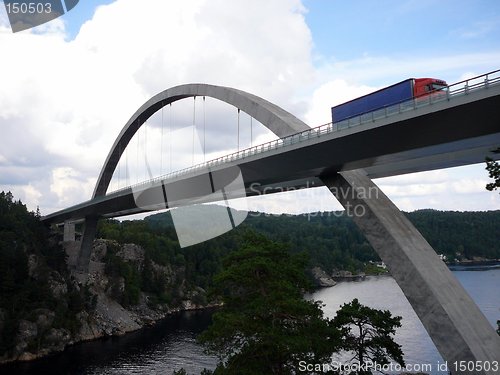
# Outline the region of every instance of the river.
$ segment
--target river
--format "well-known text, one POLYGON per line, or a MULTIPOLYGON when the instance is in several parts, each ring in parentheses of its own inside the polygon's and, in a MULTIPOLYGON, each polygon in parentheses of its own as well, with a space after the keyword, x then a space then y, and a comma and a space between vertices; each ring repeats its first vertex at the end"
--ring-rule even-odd
MULTIPOLYGON (((62 353, 30 363, 18 364, 0 367, 0 373, 20 375, 27 374, 84 374, 88 375, 157 374, 171 374, 173 370, 183 367, 191 374, 198 374, 204 368, 214 369, 217 359, 204 354, 202 349, 196 342, 196 336, 210 324, 212 311, 199 311, 197 312, 186 312, 167 318, 154 327, 148 328, 120 337, 110 338, 74 345, 62 353)), ((390 310, 393 314, 402 316, 402 326, 397 332, 396 341, 402 345, 406 362, 415 365, 430 364, 432 368, 431 374, 445 374, 436 367, 443 360, 401 291, 393 279, 389 276, 369 277, 363 281, 340 283, 334 287, 322 289, 313 294, 312 298, 323 301, 326 316, 333 317, 339 306, 357 297, 362 303, 371 307, 390 310)), ((500 318, 500 267, 482 267, 474 270, 454 269, 453 273, 471 295, 492 325, 496 327, 496 320, 500 318)))

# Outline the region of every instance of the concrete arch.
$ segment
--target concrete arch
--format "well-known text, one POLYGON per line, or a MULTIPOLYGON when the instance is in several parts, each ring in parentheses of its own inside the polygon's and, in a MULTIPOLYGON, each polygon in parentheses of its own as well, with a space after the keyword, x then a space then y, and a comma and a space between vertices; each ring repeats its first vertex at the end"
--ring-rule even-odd
POLYGON ((240 109, 260 122, 280 138, 299 132, 310 129, 310 127, 290 113, 276 105, 264 99, 244 91, 228 87, 203 84, 185 84, 164 90, 150 99, 139 108, 128 121, 116 139, 107 157, 96 184, 92 198, 105 195, 116 167, 128 144, 134 135, 146 121, 150 117, 163 107, 179 100, 190 97, 203 96, 218 99, 240 109))

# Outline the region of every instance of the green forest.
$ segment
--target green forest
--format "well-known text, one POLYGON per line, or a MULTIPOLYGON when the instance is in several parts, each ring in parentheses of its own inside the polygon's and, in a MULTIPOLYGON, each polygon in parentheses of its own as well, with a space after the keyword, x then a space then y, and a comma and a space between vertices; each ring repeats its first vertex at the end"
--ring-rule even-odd
MULTIPOLYGON (((262 235, 274 241, 285 244, 291 254, 306 253, 308 260, 308 269, 319 266, 328 273, 345 270, 355 273, 370 273, 373 269, 370 262, 380 261, 378 256, 350 218, 339 212, 314 213, 307 215, 272 215, 250 212, 246 220, 237 228, 218 237, 190 247, 180 249, 170 213, 166 212, 149 216, 143 220, 133 221, 102 220, 98 227, 98 236, 122 243, 134 243, 144 247, 148 258, 161 265, 171 264, 185 269, 185 279, 194 287, 198 286, 205 289, 210 286, 214 275, 221 270, 221 258, 240 247, 246 234, 252 232, 262 235)), ((500 225, 500 211, 478 212, 448 212, 429 210, 422 210, 406 214, 439 254, 444 254, 448 260, 500 259, 500 233, 497 229, 500 225)), ((142 279, 149 277, 145 274, 142 279)))
MULTIPOLYGON (((287 244, 292 253, 304 252, 308 254, 310 266, 320 266, 330 273, 336 270, 349 270, 353 272, 363 271, 367 262, 380 260, 378 256, 351 219, 340 212, 321 212, 302 215, 272 215, 254 212, 250 212, 245 222, 232 231, 212 240, 184 249, 172 248, 168 251, 169 257, 178 261, 184 258, 188 263, 199 262, 198 271, 212 270, 217 267, 217 257, 225 254, 241 241, 241 236, 250 229, 275 241, 287 244)), ((445 255, 448 261, 482 259, 500 259, 500 211, 476 212, 459 212, 428 210, 420 210, 405 214, 420 231, 438 253, 445 255)), ((102 223, 100 232, 103 237, 115 239, 120 242, 131 240, 131 227, 139 226, 149 230, 141 232, 140 239, 134 239, 144 246, 147 242, 153 247, 154 238, 165 243, 175 243, 175 235, 171 216, 168 212, 149 216, 141 222, 126 222, 108 221, 102 223)), ((168 253, 162 252, 164 257, 168 253)))
MULTIPOLYGON (((340 212, 313 213, 306 215, 272 215, 250 212, 246 220, 235 229, 211 240, 190 247, 180 248, 170 213, 166 212, 135 221, 101 220, 98 226, 98 238, 106 239, 108 250, 104 259, 106 276, 111 280, 110 295, 123 306, 132 306, 138 303, 140 295, 146 293, 152 305, 166 305, 175 308, 188 296, 197 305, 202 306, 210 302, 211 295, 204 293, 212 288, 214 275, 223 271, 223 260, 242 248, 247 238, 258 236, 281 245, 291 257, 300 256, 308 270, 318 265, 328 273, 343 270, 354 272, 370 272, 370 261, 379 261, 377 255, 351 220, 340 212), (144 264, 140 268, 119 256, 120 245, 134 243, 144 249, 144 264), (159 266, 171 270, 168 278, 157 272, 159 266)), ((34 321, 39 314, 51 315, 51 323, 46 327, 71 334, 78 331, 81 321, 76 318, 78 312, 94 310, 96 299, 90 290, 75 283, 66 265, 66 255, 61 245, 62 234, 60 229, 46 227, 40 220, 40 212, 30 212, 22 202, 14 199, 13 194, 1 192, 0 197, 0 354, 11 351, 15 346, 14 338, 21 320, 34 321)), ((422 210, 406 214, 439 254, 443 254, 450 260, 471 260, 500 259, 500 211, 478 212, 445 212, 430 210, 422 210)), ((25 350, 34 350, 43 347, 47 336, 43 330, 39 330, 36 337, 25 350)))
MULTIPOLYGON (((64 329, 73 334, 79 327, 74 315, 92 304, 92 299, 85 287, 77 291, 69 281, 70 277, 65 260, 66 256, 59 242, 58 236, 54 235, 50 230, 41 223, 39 213, 29 212, 23 202, 14 200, 12 193, 0 192, 0 356, 13 347, 20 319, 34 319, 40 311, 49 310, 54 312, 54 318, 51 327, 64 329), (66 286, 66 292, 63 298, 59 298, 50 291, 55 284, 66 286)), ((28 349, 36 350, 44 345, 44 341, 47 337, 46 332, 42 331, 28 349)))

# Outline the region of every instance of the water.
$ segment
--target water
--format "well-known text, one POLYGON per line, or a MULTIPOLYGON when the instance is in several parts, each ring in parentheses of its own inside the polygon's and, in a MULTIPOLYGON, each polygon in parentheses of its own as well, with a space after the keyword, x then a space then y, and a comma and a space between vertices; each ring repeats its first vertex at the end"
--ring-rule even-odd
POLYGON ((83 374, 87 375, 160 374, 171 375, 173 371, 184 367, 189 373, 198 374, 205 368, 214 369, 216 364, 216 359, 203 353, 203 349, 196 341, 196 336, 206 328, 211 322, 212 311, 200 311, 184 312, 168 317, 154 327, 150 327, 119 337, 114 337, 78 344, 68 348, 62 353, 29 363, 0 366, 0 374, 45 374, 58 375, 83 374))
MULTIPOLYGON (((168 318, 155 327, 146 329, 118 338, 111 338, 75 345, 64 352, 42 360, 31 363, 0 367, 0 374, 103 374, 171 374, 173 370, 183 367, 191 374, 199 374, 203 368, 214 369, 217 359, 204 354, 202 349, 196 342, 196 336, 210 324, 212 311, 182 313, 168 318)), ((432 374, 442 374, 446 372, 437 371, 437 364, 444 362, 398 286, 390 276, 380 277, 369 277, 364 281, 340 283, 334 287, 320 290, 314 293, 312 297, 325 303, 324 311, 326 316, 333 317, 336 311, 342 304, 358 298, 362 304, 379 309, 388 309, 395 315, 403 316, 402 326, 397 332, 396 341, 402 345, 406 362, 415 365, 428 364, 432 365, 432 374)), ((473 271, 459 269, 452 271, 478 305, 492 325, 496 328, 496 320, 500 319, 500 268, 483 268, 473 271)))
MULTIPOLYGON (((434 374, 446 374, 446 371, 439 371, 438 365, 445 363, 401 290, 393 278, 385 276, 369 277, 364 281, 341 283, 332 288, 323 289, 313 294, 313 299, 323 301, 325 315, 332 318, 341 305, 357 297, 362 304, 378 309, 389 310, 395 316, 402 316, 402 327, 396 331, 396 342, 402 345, 402 349, 405 354, 405 361, 416 370, 422 365, 431 365, 432 371, 424 371, 434 374)), ((496 328, 496 321, 500 319, 500 268, 495 266, 472 268, 457 267, 453 273, 478 305, 492 326, 496 328)))

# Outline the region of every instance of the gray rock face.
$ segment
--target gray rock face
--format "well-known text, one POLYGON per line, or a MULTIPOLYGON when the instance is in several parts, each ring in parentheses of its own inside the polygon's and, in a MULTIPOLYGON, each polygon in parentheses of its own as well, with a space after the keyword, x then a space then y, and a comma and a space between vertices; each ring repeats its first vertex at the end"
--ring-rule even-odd
POLYGON ((34 313, 37 317, 35 322, 39 330, 43 331, 44 330, 51 326, 54 320, 55 314, 53 311, 46 309, 37 309, 33 311, 35 312, 34 313))
POLYGON ((50 290, 52 294, 55 298, 60 298, 64 296, 68 291, 68 287, 65 280, 57 273, 53 272, 49 280, 50 290))
POLYGON ((89 312, 84 311, 76 315, 82 327, 73 341, 84 341, 112 335, 121 335, 152 324, 170 314, 182 310, 198 309, 206 304, 206 292, 201 287, 187 293, 183 275, 184 269, 173 270, 170 265, 164 266, 155 263, 151 263, 151 272, 156 276, 162 276, 168 284, 176 283, 178 287, 178 294, 184 298, 179 307, 173 307, 165 304, 151 307, 149 296, 141 291, 138 304, 125 308, 112 298, 113 292, 123 293, 125 289, 125 280, 121 277, 115 278, 112 283, 105 273, 105 267, 104 258, 109 250, 108 246, 120 246, 116 255, 126 262, 133 264, 137 269, 141 269, 144 265, 145 252, 143 248, 134 244, 125 244, 121 246, 117 242, 96 239, 91 257, 90 271, 85 283, 97 297, 97 303, 94 311, 89 312))
POLYGON ((324 270, 319 267, 315 267, 311 270, 312 274, 312 275, 315 280, 316 284, 321 287, 330 287, 336 285, 336 283, 324 270))
POLYGON ((37 309, 32 312, 35 317, 35 321, 23 320, 19 321, 19 325, 18 332, 16 336, 16 343, 13 354, 15 359, 23 361, 32 360, 57 351, 62 351, 71 340, 70 332, 62 328, 57 329, 52 327, 55 315, 53 311, 46 309, 37 309))
POLYGON ((16 344, 14 350, 14 356, 21 356, 23 352, 27 349, 30 343, 37 337, 38 333, 38 328, 36 323, 30 321, 24 320, 20 320, 19 325, 18 332, 16 338, 16 344))
POLYGON ((64 249, 67 255, 67 263, 69 267, 76 267, 77 263, 78 255, 80 248, 81 241, 69 241, 64 243, 64 249))
POLYGON ((94 245, 93 250, 91 254, 91 261, 98 262, 102 262, 107 253, 107 241, 100 239, 98 239, 94 241, 94 245))
POLYGON ((94 317, 98 330, 105 335, 120 335, 141 328, 141 325, 138 324, 133 313, 127 310, 114 300, 103 294, 99 294, 97 304, 95 311, 94 317))
MULTIPOLYGON (((121 335, 152 324, 174 312, 201 308, 207 306, 206 291, 201 288, 189 289, 184 276, 185 269, 181 267, 175 268, 170 265, 165 266, 154 263, 147 263, 154 277, 161 277, 169 287, 175 286, 175 291, 181 300, 174 306, 155 304, 146 293, 140 292, 138 305, 123 307, 113 296, 125 292, 125 280, 121 277, 109 277, 105 272, 106 266, 105 262, 107 251, 112 251, 120 258, 138 270, 143 270, 145 259, 145 250, 139 246, 132 244, 120 245, 113 241, 95 240, 88 274, 80 274, 76 271, 72 271, 71 280, 65 278, 55 271, 51 271, 49 278, 49 289, 53 296, 64 301, 68 298, 68 291, 75 290, 82 292, 84 287, 96 301, 93 308, 87 307, 74 316, 79 324, 78 331, 72 333, 65 329, 53 327, 55 312, 48 309, 34 309, 31 319, 20 320, 13 353, 0 355, 0 363, 14 360, 27 361, 42 357, 51 353, 64 350, 67 345, 82 341, 87 341, 106 336, 121 335)), ((67 256, 69 268, 74 270, 79 249, 80 242, 69 241, 63 243, 67 256)), ((28 258, 30 276, 36 276, 44 260, 34 255, 28 258)), ((0 333, 1 333, 7 313, 0 309, 0 333)))
POLYGON ((117 252, 117 256, 121 258, 126 261, 131 261, 139 263, 139 265, 142 265, 144 261, 145 251, 141 247, 134 244, 125 244, 120 248, 122 249, 117 252))

